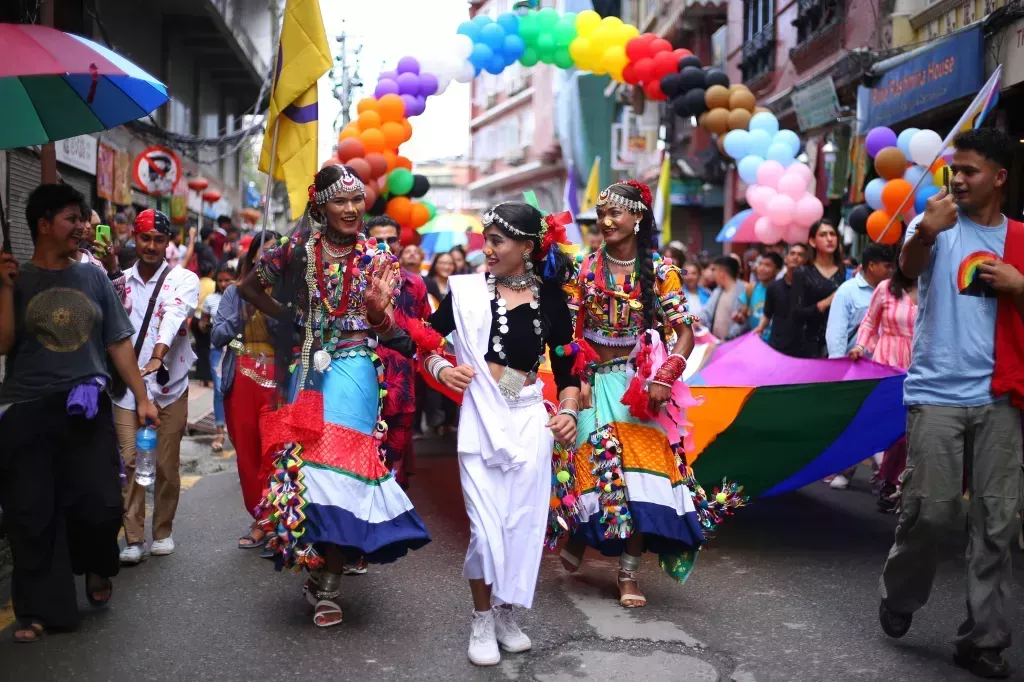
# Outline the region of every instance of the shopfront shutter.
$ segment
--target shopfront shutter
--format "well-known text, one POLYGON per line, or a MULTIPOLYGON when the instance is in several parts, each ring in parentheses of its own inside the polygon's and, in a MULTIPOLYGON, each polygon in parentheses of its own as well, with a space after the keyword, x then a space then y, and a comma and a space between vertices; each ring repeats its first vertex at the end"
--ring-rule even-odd
POLYGON ((85 198, 87 204, 92 208, 95 204, 95 177, 89 174, 61 163, 58 163, 58 173, 62 181, 71 186, 81 193, 85 198))
POLYGON ((32 153, 17 149, 8 152, 8 182, 9 204, 7 214, 11 229, 11 239, 13 254, 19 261, 24 262, 31 258, 34 248, 25 215, 25 211, 29 195, 40 183, 41 175, 41 163, 39 157, 32 153))

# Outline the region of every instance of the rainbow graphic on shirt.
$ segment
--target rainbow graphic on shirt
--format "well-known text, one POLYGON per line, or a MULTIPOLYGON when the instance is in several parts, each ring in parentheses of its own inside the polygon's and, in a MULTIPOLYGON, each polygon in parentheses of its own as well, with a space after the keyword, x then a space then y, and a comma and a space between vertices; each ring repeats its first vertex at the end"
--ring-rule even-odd
POLYGON ((991 252, 983 251, 977 251, 964 258, 960 264, 957 276, 957 285, 960 295, 983 297, 996 297, 995 291, 978 276, 978 266, 982 263, 989 260, 998 260, 999 256, 991 252))

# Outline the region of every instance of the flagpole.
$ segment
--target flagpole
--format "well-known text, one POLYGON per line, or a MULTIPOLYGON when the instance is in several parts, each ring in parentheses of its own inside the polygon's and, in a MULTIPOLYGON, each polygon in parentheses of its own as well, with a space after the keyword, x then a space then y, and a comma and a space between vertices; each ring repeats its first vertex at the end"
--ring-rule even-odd
POLYGON ((263 254, 265 246, 265 237, 268 225, 271 203, 271 194, 273 179, 274 164, 276 159, 276 151, 278 140, 280 118, 280 114, 275 120, 268 169, 268 177, 265 195, 265 204, 258 257, 261 258, 263 254))

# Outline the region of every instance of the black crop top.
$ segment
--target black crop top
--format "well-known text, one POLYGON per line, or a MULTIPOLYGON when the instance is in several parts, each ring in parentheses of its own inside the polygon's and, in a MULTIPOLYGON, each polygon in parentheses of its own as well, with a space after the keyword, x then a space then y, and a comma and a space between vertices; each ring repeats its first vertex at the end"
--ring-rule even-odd
MULTIPOLYGON (((564 298, 547 295, 542 290, 540 298, 540 317, 543 334, 539 337, 534 330, 534 311, 527 302, 507 310, 508 333, 504 335, 504 351, 507 358, 501 359, 489 343, 485 357, 486 361, 528 373, 534 370, 546 344, 552 351, 549 355, 552 372, 559 392, 568 387, 580 387, 581 383, 578 377, 572 375, 573 357, 561 357, 555 354, 554 347, 571 343, 573 339, 573 332, 570 313, 564 298)), ((449 293, 430 318, 430 325, 439 333, 446 336, 456 329, 452 301, 449 293)), ((498 326, 497 302, 491 299, 492 315, 491 338, 498 335, 498 326)))

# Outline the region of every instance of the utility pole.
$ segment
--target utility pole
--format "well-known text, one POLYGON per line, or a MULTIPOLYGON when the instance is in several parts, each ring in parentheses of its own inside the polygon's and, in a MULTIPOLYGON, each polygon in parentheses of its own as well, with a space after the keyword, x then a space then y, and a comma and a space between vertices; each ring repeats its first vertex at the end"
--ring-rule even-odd
POLYGON ((339 130, 351 121, 350 108, 353 90, 363 85, 359 76, 359 56, 362 50, 362 45, 356 39, 359 37, 346 32, 343 21, 342 30, 335 38, 340 46, 340 53, 335 56, 336 67, 331 71, 331 77, 335 86, 334 95, 341 104, 340 125, 335 120, 335 129, 339 130), (355 60, 350 74, 349 57, 349 47, 350 39, 356 43, 352 50, 355 60), (340 79, 338 72, 340 68, 340 79))
POLYGON ((342 33, 337 38, 341 46, 340 62, 342 73, 342 88, 341 95, 342 117, 342 126, 346 125, 350 122, 349 101, 349 79, 347 65, 347 41, 348 37, 343 27, 342 33))

